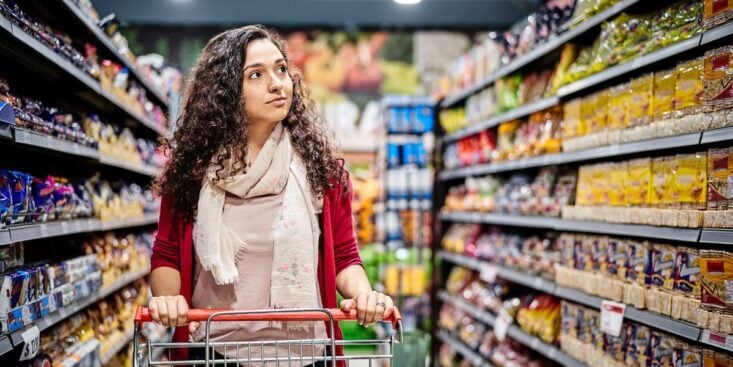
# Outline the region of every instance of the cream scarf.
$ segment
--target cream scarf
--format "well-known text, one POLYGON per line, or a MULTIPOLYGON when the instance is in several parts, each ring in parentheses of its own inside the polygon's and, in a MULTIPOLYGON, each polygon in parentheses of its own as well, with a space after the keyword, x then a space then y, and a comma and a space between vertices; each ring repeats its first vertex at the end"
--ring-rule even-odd
POLYGON ((213 164, 209 168, 200 192, 194 231, 194 246, 203 269, 211 272, 218 285, 231 284, 239 279, 236 263, 241 256, 247 256, 242 250, 244 243, 231 228, 225 225, 222 218, 225 200, 227 193, 243 199, 278 194, 285 190, 282 209, 278 216, 274 237, 274 250, 271 279, 271 308, 295 308, 312 307, 318 298, 317 285, 317 259, 319 228, 316 218, 319 202, 314 202, 306 178, 306 170, 299 156, 293 151, 289 131, 279 122, 246 173, 230 162, 225 162, 224 172, 229 174, 225 180, 215 180, 217 167, 213 164))

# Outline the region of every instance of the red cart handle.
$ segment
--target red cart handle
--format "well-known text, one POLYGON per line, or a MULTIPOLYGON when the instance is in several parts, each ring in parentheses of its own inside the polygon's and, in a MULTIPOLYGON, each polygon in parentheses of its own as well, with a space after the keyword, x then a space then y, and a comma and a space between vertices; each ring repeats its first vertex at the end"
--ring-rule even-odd
MULTIPOLYGON (((334 321, 357 321, 357 313, 355 309, 347 313, 339 309, 307 310, 302 311, 294 310, 269 312, 267 311, 244 311, 221 309, 190 309, 188 315, 188 321, 206 322, 211 315, 217 313, 224 312, 224 314, 215 316, 214 321, 330 321, 328 313, 332 315, 334 321)), ((138 307, 135 317, 137 323, 149 322, 153 321, 150 313, 148 307, 138 307)), ((396 330, 403 319, 399 310, 395 307, 392 314, 385 321, 390 322, 396 330)))

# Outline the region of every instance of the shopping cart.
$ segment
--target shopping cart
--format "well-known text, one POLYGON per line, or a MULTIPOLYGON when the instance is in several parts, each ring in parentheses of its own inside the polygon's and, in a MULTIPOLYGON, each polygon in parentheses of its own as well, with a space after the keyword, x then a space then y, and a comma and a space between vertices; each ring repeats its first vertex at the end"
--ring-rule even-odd
POLYGON ((397 308, 387 321, 392 324, 393 332, 389 333, 389 338, 374 340, 336 340, 332 338, 327 339, 238 341, 216 342, 209 339, 212 322, 255 322, 259 321, 304 322, 322 321, 330 331, 330 335, 334 335, 334 324, 339 321, 356 321, 356 310, 346 313, 337 309, 293 309, 244 311, 226 310, 208 310, 194 309, 189 311, 188 320, 204 323, 199 327, 205 327, 205 336, 203 341, 182 343, 164 342, 151 342, 141 343, 142 324, 153 321, 148 309, 142 307, 137 309, 134 328, 133 367, 156 366, 232 366, 292 367, 308 365, 319 362, 328 367, 337 367, 337 361, 344 361, 348 367, 365 366, 374 367, 391 365, 395 343, 401 343, 403 334, 401 316, 397 308), (204 358, 171 361, 161 356, 165 350, 183 349, 192 350, 203 350, 204 358), (336 347, 348 345, 371 346, 377 350, 379 354, 336 356, 336 347), (275 357, 266 355, 266 349, 275 351, 275 357), (315 353, 319 349, 323 349, 323 353, 315 353))

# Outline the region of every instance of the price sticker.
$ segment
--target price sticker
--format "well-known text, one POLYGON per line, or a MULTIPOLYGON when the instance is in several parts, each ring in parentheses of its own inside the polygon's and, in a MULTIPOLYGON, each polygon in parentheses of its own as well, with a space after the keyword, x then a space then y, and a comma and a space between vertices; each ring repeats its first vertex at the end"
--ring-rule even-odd
POLYGON ((601 331, 609 335, 616 337, 620 335, 622 325, 625 312, 626 305, 620 303, 604 300, 601 305, 601 331))
POLYGON ((22 351, 20 356, 19 361, 25 361, 29 360, 33 358, 37 355, 40 348, 40 330, 35 325, 30 328, 22 333, 21 337, 24 343, 22 351))
POLYGON ((733 337, 729 337, 728 335, 722 334, 714 333, 706 329, 703 333, 703 340, 710 344, 717 345, 726 349, 733 350, 733 337))
POLYGON ((495 283, 497 278, 498 272, 498 267, 492 264, 484 264, 481 266, 480 279, 488 283, 495 283))
POLYGON ((513 322, 512 318, 503 308, 497 317, 494 326, 494 333, 496 337, 499 341, 504 341, 506 337, 509 327, 513 322))

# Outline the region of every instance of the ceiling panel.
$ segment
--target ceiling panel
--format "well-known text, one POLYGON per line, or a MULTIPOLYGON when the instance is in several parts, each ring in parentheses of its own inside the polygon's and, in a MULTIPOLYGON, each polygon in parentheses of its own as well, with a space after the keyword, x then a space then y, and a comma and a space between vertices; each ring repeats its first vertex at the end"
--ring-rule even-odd
POLYGON ((128 0, 93 0, 94 5, 102 15, 114 12, 123 20, 131 24, 160 25, 236 25, 258 23, 279 27, 308 27, 418 29, 503 29, 534 9, 538 0, 427 0, 415 5, 399 5, 390 0, 128 0))

